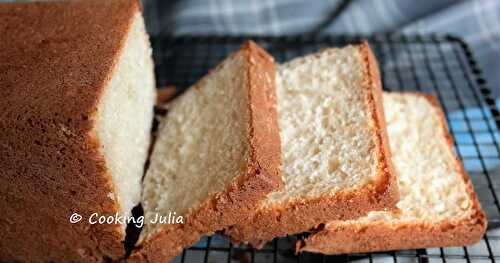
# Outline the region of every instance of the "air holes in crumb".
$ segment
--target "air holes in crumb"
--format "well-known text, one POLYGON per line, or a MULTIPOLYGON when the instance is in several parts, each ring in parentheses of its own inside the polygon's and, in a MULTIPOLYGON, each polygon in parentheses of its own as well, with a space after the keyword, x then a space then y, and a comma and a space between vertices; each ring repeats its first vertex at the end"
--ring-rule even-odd
POLYGON ((314 160, 313 162, 312 160, 312 165, 314 169, 318 169, 319 165, 320 167, 320 162, 318 160, 314 160))
POLYGON ((70 193, 71 195, 75 196, 77 192, 73 190, 71 190, 70 193))
POLYGON ((237 120, 241 117, 240 116, 239 112, 235 111, 232 111, 231 114, 232 120, 237 120))
POLYGON ((313 231, 319 231, 325 229, 325 224, 323 223, 319 224, 315 229, 310 229, 313 231))
POLYGON ((331 174, 335 172, 335 171, 339 169, 340 164, 337 160, 333 159, 330 159, 329 161, 328 168, 328 172, 331 174))
POLYGON ((313 151, 313 155, 315 156, 320 154, 321 151, 319 147, 314 147, 313 151))
POLYGON ((168 111, 168 109, 163 107, 155 106, 154 107, 154 112, 155 116, 162 116, 160 117, 166 116, 166 115, 168 111))

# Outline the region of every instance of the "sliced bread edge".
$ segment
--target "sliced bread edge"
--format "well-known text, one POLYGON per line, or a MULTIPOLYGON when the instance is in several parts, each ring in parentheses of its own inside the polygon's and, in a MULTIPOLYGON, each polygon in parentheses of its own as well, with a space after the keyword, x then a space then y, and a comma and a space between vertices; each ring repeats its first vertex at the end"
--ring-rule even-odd
MULTIPOLYGON (((468 245, 478 242, 486 231, 487 223, 485 214, 481 207, 470 179, 466 173, 462 164, 456 155, 452 153, 454 157, 453 161, 465 185, 466 192, 472 203, 471 216, 460 220, 441 221, 436 224, 419 221, 393 223, 382 221, 354 224, 341 224, 329 223, 325 228, 314 233, 302 240, 298 240, 296 246, 297 253, 306 251, 327 254, 358 253, 432 247, 461 246, 468 245)), ((433 106, 440 121, 445 138, 451 152, 453 148, 453 138, 449 132, 444 113, 437 99, 431 95, 420 93, 405 93, 405 96, 422 96, 433 106)))
POLYGON ((246 222, 225 229, 223 234, 227 236, 235 243, 247 243, 256 248, 261 248, 265 243, 273 238, 306 231, 332 220, 343 220, 356 218, 364 215, 370 211, 394 208, 399 198, 398 188, 391 161, 382 100, 382 90, 378 65, 374 56, 367 42, 363 42, 357 47, 363 61, 364 79, 364 86, 369 90, 367 100, 370 105, 371 114, 375 127, 374 133, 377 153, 379 161, 377 169, 379 175, 377 180, 357 191, 343 191, 332 195, 290 203, 286 206, 278 207, 267 207, 258 211, 246 222))
POLYGON ((247 83, 245 85, 247 90, 249 119, 249 135, 250 155, 246 174, 239 175, 224 191, 212 195, 197 208, 184 217, 184 224, 163 225, 160 231, 146 238, 131 255, 129 259, 130 262, 165 262, 171 260, 181 252, 183 248, 192 245, 204 234, 210 234, 223 228, 241 221, 253 213, 259 203, 268 193, 281 187, 281 169, 280 140, 277 121, 274 59, 256 44, 250 41, 244 44, 239 52, 243 52, 246 62, 247 83))

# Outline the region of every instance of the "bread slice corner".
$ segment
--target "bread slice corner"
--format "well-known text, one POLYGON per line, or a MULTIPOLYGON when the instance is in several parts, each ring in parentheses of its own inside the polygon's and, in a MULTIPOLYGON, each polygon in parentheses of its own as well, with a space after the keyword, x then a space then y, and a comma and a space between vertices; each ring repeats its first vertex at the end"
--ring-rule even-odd
POLYGON ((383 95, 388 123, 388 130, 392 153, 401 192, 401 199, 395 212, 372 212, 367 216, 356 220, 334 221, 326 224, 324 228, 297 242, 297 252, 307 251, 328 254, 355 253, 431 247, 460 246, 472 244, 479 241, 486 230, 487 222, 470 180, 461 163, 453 151, 453 140, 447 128, 444 114, 436 98, 422 93, 391 93, 383 95))
POLYGON ((254 215, 246 221, 224 230, 224 234, 230 237, 233 242, 248 243, 257 248, 276 237, 307 231, 335 219, 341 220, 356 218, 374 210, 393 209, 398 199, 398 192, 389 152, 382 101, 382 92, 377 63, 368 43, 364 42, 359 45, 327 49, 311 55, 299 58, 278 66, 277 73, 278 107, 278 115, 282 144, 284 188, 269 195, 254 215))
POLYGON ((253 42, 247 42, 235 53, 226 59, 217 67, 169 105, 169 112, 161 122, 151 158, 151 163, 144 180, 142 203, 145 215, 145 225, 138 243, 139 247, 128 260, 132 262, 164 262, 178 255, 184 247, 190 246, 203 235, 212 233, 240 221, 249 216, 266 194, 281 187, 281 169, 280 140, 277 121, 275 85, 275 68, 273 58, 253 42), (157 215, 166 216, 174 212, 185 219, 182 224, 150 224, 150 220, 157 215))

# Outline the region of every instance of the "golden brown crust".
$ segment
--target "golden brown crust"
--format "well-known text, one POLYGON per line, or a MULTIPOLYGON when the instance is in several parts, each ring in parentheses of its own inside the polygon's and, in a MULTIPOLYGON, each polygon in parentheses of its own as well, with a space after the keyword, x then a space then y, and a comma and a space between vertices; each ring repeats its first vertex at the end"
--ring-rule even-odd
POLYGON ((248 75, 247 80, 249 108, 250 114, 250 137, 251 155, 253 169, 261 176, 263 180, 268 180, 271 187, 267 193, 282 188, 281 171, 281 143, 278 124, 276 94, 275 68, 274 59, 254 42, 250 41, 243 45, 242 49, 247 53, 248 61, 248 75))
POLYGON ((438 224, 406 223, 395 226, 384 223, 380 223, 376 225, 341 225, 324 230, 312 235, 303 241, 298 241, 297 246, 297 252, 302 252, 306 251, 327 254, 358 253, 407 249, 412 249, 432 247, 459 246, 470 245, 480 240, 485 230, 484 222, 479 219, 465 220, 461 222, 453 223, 442 222, 438 224))
POLYGON ((83 261, 88 262, 101 261, 105 258, 117 258, 124 254, 123 246, 124 230, 120 225, 91 225, 87 223, 70 224, 69 216, 76 211, 86 219, 93 213, 113 215, 120 209, 116 202, 107 197, 108 193, 114 191, 94 128, 98 103, 124 45, 127 32, 134 14, 140 11, 140 4, 136 1, 118 0, 108 1, 92 0, 86 1, 0 4, 0 47, 0 104, 3 108, 0 112, 0 208, 4 216, 0 218, 1 237, 0 242, 0 261, 11 260, 45 262, 83 261))
MULTIPOLYGON (((371 223, 357 224, 341 224, 330 223, 325 229, 313 234, 304 240, 297 241, 297 252, 306 251, 331 254, 382 251, 431 247, 460 246, 472 244, 480 240, 486 229, 487 224, 485 215, 481 208, 471 182, 465 171, 461 162, 455 157, 456 166, 466 186, 466 190, 472 202, 472 212, 469 217, 457 220, 453 219, 433 223, 421 221, 394 223, 380 221, 371 223)), ((407 93, 424 97, 433 105, 438 113, 450 150, 453 148, 453 139, 447 128, 445 116, 436 98, 430 95, 421 93, 407 93)))
POLYGON ((264 198, 267 193, 278 189, 281 185, 281 170, 280 139, 278 131, 275 88, 275 71, 273 59, 253 42, 244 44, 241 51, 247 60, 247 80, 246 84, 249 104, 250 123, 249 128, 250 158, 247 173, 238 177, 225 191, 217 194, 202 204, 197 210, 186 216, 184 224, 166 225, 156 234, 146 240, 128 259, 132 262, 167 262, 179 254, 183 248, 194 244, 203 234, 210 234, 223 228, 241 221, 252 213, 256 209, 258 202, 264 198))
POLYGON ((157 89, 157 96, 156 105, 159 106, 166 104, 170 101, 175 97, 177 92, 177 88, 175 86, 171 85, 168 86, 160 88, 157 89))
POLYGON ((374 125, 375 142, 378 159, 378 180, 356 191, 343 191, 331 196, 327 196, 295 202, 279 207, 268 207, 260 210, 248 221, 224 230, 224 234, 230 237, 234 243, 248 243, 257 248, 262 247, 265 243, 276 237, 307 231, 331 220, 340 220, 353 219, 364 215, 373 210, 393 209, 399 198, 399 195, 390 157, 385 120, 382 103, 382 90, 377 63, 368 45, 365 41, 359 47, 359 51, 363 59, 365 73, 364 85, 368 91, 368 99, 374 125))
POLYGON ((375 133, 376 139, 377 154, 379 157, 377 169, 381 179, 375 183, 377 192, 386 197, 386 201, 383 205, 388 209, 393 209, 399 200, 399 190, 397 186, 397 181, 392 162, 386 123, 383 105, 383 94, 382 85, 380 77, 379 67, 374 55, 368 43, 365 41, 360 44, 359 49, 365 61, 366 69, 365 67, 366 86, 370 92, 368 100, 375 103, 370 103, 372 114, 376 131, 375 133))

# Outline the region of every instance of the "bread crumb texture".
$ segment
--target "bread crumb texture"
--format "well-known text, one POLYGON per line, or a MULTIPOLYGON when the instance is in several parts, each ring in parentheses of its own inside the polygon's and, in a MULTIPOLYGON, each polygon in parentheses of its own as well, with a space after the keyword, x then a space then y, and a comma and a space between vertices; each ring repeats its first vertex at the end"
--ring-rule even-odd
POLYGON ((395 180, 389 160, 389 153, 382 107, 382 91, 376 62, 366 42, 356 46, 347 46, 341 49, 331 48, 303 57, 297 58, 277 67, 278 120, 282 145, 283 172, 284 188, 269 194, 252 217, 245 221, 224 230, 224 234, 230 237, 233 242, 246 242, 257 248, 276 237, 307 231, 329 221, 357 218, 372 210, 394 207, 398 197, 395 180))
POLYGON ((456 163, 452 161, 455 157, 448 144, 445 132, 442 127, 440 116, 433 105, 423 96, 410 96, 399 94, 384 94, 384 101, 389 139, 393 162, 397 175, 400 194, 400 200, 397 205, 401 212, 395 213, 373 211, 365 217, 353 222, 381 220, 420 220, 437 221, 453 217, 466 217, 471 210, 472 202, 467 192, 466 187, 456 163))
POLYGON ((377 164, 373 134, 374 126, 366 100, 367 95, 364 89, 352 87, 361 84, 363 79, 362 59, 356 46, 349 46, 342 49, 329 49, 314 55, 296 59, 278 67, 277 79, 279 124, 281 133, 284 182, 283 190, 271 193, 264 205, 278 205, 308 198, 313 198, 335 193, 344 190, 355 190, 374 180, 377 175, 377 164))
POLYGON ((151 57, 152 53, 145 30, 145 26, 141 14, 137 13, 134 18, 129 30, 128 36, 123 49, 121 58, 118 62, 113 76, 108 84, 108 88, 104 92, 98 107, 96 131, 101 143, 101 149, 113 179, 116 195, 120 205, 120 213, 125 216, 130 216, 132 208, 140 202, 141 183, 151 138, 151 130, 153 115, 153 105, 156 99, 156 91, 154 75, 154 65, 151 57))
MULTIPOLYGON (((216 193, 224 191, 236 177, 246 173, 249 159, 249 144, 248 137, 249 123, 247 94, 244 88, 246 80, 244 56, 234 56, 228 60, 217 70, 217 74, 209 74, 170 105, 168 114, 162 121, 158 132, 159 136, 155 144, 151 159, 151 165, 144 180, 143 201, 146 222, 150 222, 157 214, 167 216, 171 211, 180 216, 184 216, 192 210, 197 208, 210 196, 216 193)), ((140 236, 145 237, 160 228, 161 224, 146 224, 140 236)))
POLYGON ((397 206, 398 210, 383 212, 371 212, 366 216, 356 220, 338 221, 330 221, 324 228, 312 234, 304 240, 297 243, 297 250, 333 254, 359 252, 384 251, 402 249, 412 249, 428 247, 453 246, 462 246, 474 243, 480 240, 486 229, 487 224, 485 215, 481 208, 473 187, 460 162, 454 154, 451 135, 447 131, 445 118, 436 99, 430 95, 407 93, 384 94, 384 100, 390 145, 401 196, 397 206))
POLYGON ((128 260, 132 262, 165 262, 179 254, 184 247, 192 246, 202 235, 208 235, 241 221, 252 213, 263 198, 270 192, 279 188, 281 184, 280 159, 280 143, 277 120, 275 86, 275 70, 273 58, 253 42, 247 42, 242 46, 241 50, 231 55, 212 71, 177 99, 170 104, 169 112, 160 124, 158 140, 155 145, 151 159, 151 165, 144 181, 143 205, 145 211, 146 225, 137 243, 137 247, 128 260), (157 215, 167 216, 171 211, 184 218, 183 224, 155 224, 149 220, 157 215))

